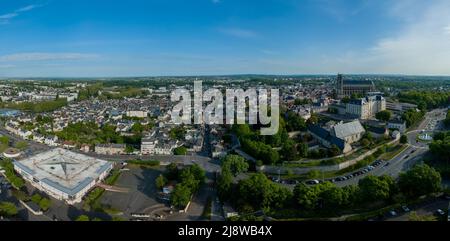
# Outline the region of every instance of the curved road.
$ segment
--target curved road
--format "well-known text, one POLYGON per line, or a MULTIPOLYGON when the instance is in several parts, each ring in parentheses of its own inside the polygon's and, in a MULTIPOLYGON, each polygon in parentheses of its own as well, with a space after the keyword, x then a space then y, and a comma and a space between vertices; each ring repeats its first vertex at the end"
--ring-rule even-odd
POLYGON ((386 162, 385 162, 370 172, 360 176, 352 178, 352 179, 340 182, 336 182, 337 187, 338 186, 356 185, 359 181, 361 179, 368 175, 373 175, 377 176, 388 175, 394 178, 398 177, 400 173, 406 171, 422 160, 423 155, 428 151, 428 143, 424 142, 416 141, 417 135, 424 130, 431 132, 436 132, 442 130, 443 126, 442 122, 445 118, 448 109, 437 109, 426 113, 425 118, 417 128, 406 133, 408 140, 408 147, 388 162, 388 166, 385 166, 386 162), (437 123, 434 126, 433 122, 437 123))

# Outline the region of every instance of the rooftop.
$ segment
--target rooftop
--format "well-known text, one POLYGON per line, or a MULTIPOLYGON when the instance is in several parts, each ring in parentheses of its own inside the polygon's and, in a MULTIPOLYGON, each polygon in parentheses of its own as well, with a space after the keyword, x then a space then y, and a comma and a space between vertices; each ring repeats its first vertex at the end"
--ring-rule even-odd
POLYGON ((343 124, 339 124, 334 126, 333 129, 335 136, 339 138, 344 139, 349 136, 362 133, 366 131, 358 120, 355 121, 343 124))
POLYGON ((74 195, 91 182, 97 178, 113 164, 109 162, 69 151, 61 148, 57 148, 34 156, 30 158, 14 162, 15 165, 34 177, 51 186, 70 195, 74 195))

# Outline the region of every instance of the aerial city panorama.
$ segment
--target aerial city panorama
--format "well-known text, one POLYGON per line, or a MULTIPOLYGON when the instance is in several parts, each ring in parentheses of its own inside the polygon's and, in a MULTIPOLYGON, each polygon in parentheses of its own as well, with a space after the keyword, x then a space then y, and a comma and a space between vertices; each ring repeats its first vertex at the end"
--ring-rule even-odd
MULTIPOLYGON (((214 235, 206 229, 189 229, 189 221, 222 221, 231 225, 237 221, 272 223, 314 221, 447 221, 450 198, 450 11, 450 2, 445 0, 420 1, 416 0, 301 0, 189 0, 70 1, 66 0, 0 0, 0 224, 13 221, 177 221, 186 224, 177 235, 214 235)), ((270 227, 260 226, 257 235, 274 235, 270 227)))

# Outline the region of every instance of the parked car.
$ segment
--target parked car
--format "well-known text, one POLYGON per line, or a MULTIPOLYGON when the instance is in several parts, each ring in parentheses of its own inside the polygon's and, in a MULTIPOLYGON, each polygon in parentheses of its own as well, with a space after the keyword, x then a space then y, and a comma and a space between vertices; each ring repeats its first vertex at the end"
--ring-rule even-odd
POLYGON ((436 211, 437 214, 442 216, 446 214, 445 213, 443 210, 439 209, 437 210, 436 211))
POLYGON ((406 212, 410 212, 410 209, 405 205, 403 205, 402 208, 403 211, 406 212))
POLYGON ((390 163, 388 162, 382 167, 386 167, 390 165, 390 163))
POLYGON ((396 216, 397 214, 398 213, 394 210, 392 210, 388 213, 392 216, 396 216))
POLYGON ((338 177, 334 179, 337 181, 344 181, 348 179, 345 177, 338 177))
POLYGON ((308 180, 310 181, 306 181, 306 184, 310 185, 314 185, 319 184, 319 181, 317 180, 308 180))

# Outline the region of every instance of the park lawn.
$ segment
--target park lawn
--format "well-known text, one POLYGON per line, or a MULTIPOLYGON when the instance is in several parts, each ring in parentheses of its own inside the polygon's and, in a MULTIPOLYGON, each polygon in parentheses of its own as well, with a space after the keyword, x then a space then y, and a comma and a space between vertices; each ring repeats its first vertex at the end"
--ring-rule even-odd
POLYGON ((388 148, 390 149, 394 149, 391 151, 389 151, 384 154, 379 158, 385 160, 390 160, 394 158, 397 155, 404 151, 407 147, 407 145, 401 145, 401 144, 388 148), (399 147, 400 145, 400 148, 396 148, 394 147, 399 147))

